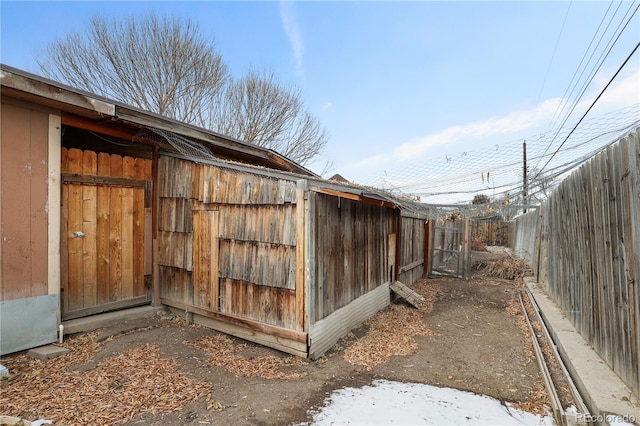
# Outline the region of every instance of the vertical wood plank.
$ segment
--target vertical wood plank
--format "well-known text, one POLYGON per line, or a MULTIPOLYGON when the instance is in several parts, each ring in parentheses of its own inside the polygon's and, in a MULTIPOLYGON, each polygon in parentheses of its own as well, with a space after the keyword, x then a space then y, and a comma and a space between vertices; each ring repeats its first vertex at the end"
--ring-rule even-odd
MULTIPOLYGON (((122 239, 123 217, 122 201, 123 191, 122 187, 109 187, 110 197, 109 204, 110 209, 109 214, 110 225, 109 230, 109 301, 115 301, 120 300, 122 296, 123 259, 122 258, 122 239)), ((111 155, 110 160, 110 176, 115 177, 122 177, 123 173, 123 168, 122 157, 119 155, 111 155)))
MULTIPOLYGON (((82 260, 83 262, 83 307, 88 307, 97 305, 97 238, 97 185, 82 184, 82 204, 83 214, 82 231, 85 235, 81 239, 83 246, 82 260)), ((82 174, 86 176, 95 176, 97 173, 97 156, 95 152, 91 151, 83 151, 82 174)))
MULTIPOLYGON (((83 212, 82 199, 82 186, 78 184, 69 184, 67 193, 68 197, 68 234, 63 238, 68 238, 68 260, 67 309, 72 310, 83 308, 84 304, 82 276, 83 266, 82 256, 83 252, 83 242, 81 237, 77 236, 76 232, 82 232, 83 228, 82 217, 83 212)), ((78 149, 70 149, 67 154, 67 164, 66 169, 68 173, 77 174, 82 174, 83 152, 78 149)))
MULTIPOLYGON (((97 186, 96 225, 96 256, 97 260, 96 271, 97 275, 96 279, 97 285, 97 303, 102 304, 106 303, 110 300, 110 198, 110 190, 108 186, 104 185, 97 186)), ((111 162, 110 155, 105 153, 99 153, 97 157, 97 175, 105 177, 110 176, 111 162)))
POLYGON ((83 229, 83 214, 82 185, 78 184, 69 184, 68 197, 68 233, 66 237, 69 239, 68 246, 68 269, 69 273, 68 290, 68 306, 69 310, 79 309, 84 307, 83 285, 83 238, 80 236, 83 229))
POLYGON ((290 320, 295 326, 297 330, 301 331, 305 330, 305 298, 307 297, 306 290, 306 277, 305 268, 306 264, 305 245, 306 237, 305 233, 306 225, 306 215, 305 196, 307 189, 307 180, 300 180, 297 182, 296 193, 295 215, 296 219, 296 250, 295 254, 296 258, 295 299, 295 318, 290 320))
MULTIPOLYGON (((147 260, 145 254, 145 247, 150 247, 150 241, 145 244, 146 229, 145 192, 145 188, 134 188, 133 191, 133 255, 132 259, 133 265, 133 297, 144 295, 145 291, 144 282, 145 268, 147 264, 147 260)), ((145 176, 145 164, 150 161, 136 157, 134 161, 134 178, 141 180, 147 180, 147 176, 145 176)))
POLYGON ((153 256, 152 219, 152 208, 145 208, 144 213, 144 275, 151 275, 153 268, 153 256))
MULTIPOLYGON (((121 243, 122 276, 121 293, 121 298, 130 298, 134 296, 134 238, 134 188, 126 186, 122 188, 122 220, 121 243)), ((135 165, 135 159, 126 155, 122 160, 123 169, 122 173, 124 178, 136 178, 135 165)))
MULTIPOLYGON (((215 311, 219 310, 219 298, 218 257, 219 259, 217 231, 219 211, 193 211, 193 266, 194 288, 194 303, 202 307, 215 311)), ((226 288, 225 299, 227 311, 228 313, 233 306, 233 294, 231 284, 226 288)))
POLYGON ((68 157, 68 149, 64 147, 61 147, 61 165, 60 165, 62 174, 63 173, 68 173, 67 165, 68 161, 67 159, 68 157))

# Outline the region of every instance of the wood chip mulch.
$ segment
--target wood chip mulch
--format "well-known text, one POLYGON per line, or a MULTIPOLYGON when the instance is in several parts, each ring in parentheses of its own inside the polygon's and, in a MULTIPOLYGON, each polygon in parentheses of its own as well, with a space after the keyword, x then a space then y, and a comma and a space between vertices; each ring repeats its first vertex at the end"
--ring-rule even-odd
POLYGON ((23 355, 2 360, 2 364, 8 367, 11 375, 1 380, 0 405, 3 414, 32 419, 53 419, 54 424, 75 425, 114 425, 121 424, 143 413, 168 412, 179 409, 185 404, 194 400, 209 388, 205 382, 197 382, 180 373, 177 363, 173 358, 161 358, 160 346, 145 345, 103 360, 94 368, 87 371, 74 371, 73 367, 92 360, 104 344, 92 341, 96 334, 87 334, 60 344, 70 350, 69 354, 43 362, 23 355))
POLYGON ((413 336, 435 335, 436 333, 429 329, 423 321, 423 316, 431 311, 437 296, 441 290, 438 286, 423 279, 413 284, 411 288, 425 298, 418 310, 405 304, 393 304, 364 323, 369 329, 365 335, 345 350, 343 358, 352 364, 364 366, 368 370, 387 361, 393 355, 409 355, 417 353, 418 345, 413 336))
POLYGON ((246 349, 246 344, 234 344, 232 339, 224 335, 218 335, 214 336, 204 336, 192 342, 185 343, 203 350, 210 355, 208 362, 213 365, 223 367, 228 371, 238 377, 258 377, 268 379, 296 379, 306 376, 307 373, 294 372, 284 373, 281 368, 290 368, 302 366, 305 362, 302 358, 293 356, 279 357, 273 355, 249 358, 244 357, 240 354, 246 349))

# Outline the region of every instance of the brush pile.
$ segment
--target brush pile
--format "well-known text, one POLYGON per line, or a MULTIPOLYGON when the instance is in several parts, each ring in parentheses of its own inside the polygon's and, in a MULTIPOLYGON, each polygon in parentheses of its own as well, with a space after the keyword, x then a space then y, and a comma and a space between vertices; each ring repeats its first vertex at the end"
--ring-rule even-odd
POLYGON ((484 276, 500 278, 510 280, 514 280, 533 275, 533 272, 527 260, 520 258, 506 258, 493 261, 479 261, 474 264, 473 269, 484 276))

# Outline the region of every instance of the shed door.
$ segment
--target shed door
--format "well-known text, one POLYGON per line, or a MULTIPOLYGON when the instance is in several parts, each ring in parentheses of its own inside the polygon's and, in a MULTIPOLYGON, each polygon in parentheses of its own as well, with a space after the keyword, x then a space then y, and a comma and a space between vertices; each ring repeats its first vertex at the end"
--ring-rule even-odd
MULTIPOLYGON (((145 287, 145 273, 149 273, 150 265, 145 265, 145 228, 149 229, 151 209, 145 207, 145 198, 149 204, 150 182, 133 178, 102 176, 86 174, 63 173, 62 206, 61 294, 63 319, 70 319, 147 303, 151 299, 145 287)), ((80 158, 71 158, 74 150, 70 150, 68 160, 72 166, 75 161, 92 163, 94 159, 87 159, 86 151, 76 155, 80 158)), ((123 164, 122 156, 107 156, 107 160, 116 163, 115 169, 121 169, 123 164)), ((73 167, 67 167, 67 171, 73 171, 73 167)))

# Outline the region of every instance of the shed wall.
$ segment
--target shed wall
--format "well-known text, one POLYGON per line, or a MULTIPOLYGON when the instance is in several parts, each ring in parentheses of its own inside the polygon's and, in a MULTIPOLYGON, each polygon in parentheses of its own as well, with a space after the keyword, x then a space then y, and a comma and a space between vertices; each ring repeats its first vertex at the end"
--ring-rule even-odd
MULTIPOLYGON (((296 219, 296 182, 250 174, 209 165, 197 164, 177 158, 162 156, 159 162, 159 264, 161 297, 165 303, 176 302, 245 319, 288 329, 298 329, 296 303, 296 250, 297 242, 296 219), (202 211, 217 212, 217 228, 209 230, 201 240, 209 240, 208 246, 214 245, 219 254, 212 259, 205 249, 197 256, 194 250, 194 215, 202 211), (216 267, 217 277, 206 276, 203 280, 198 270, 204 271, 216 267), (219 282, 212 285, 211 278, 219 282)), ((195 245, 202 248, 202 242, 195 245)))
POLYGON ((56 111, 4 97, 1 104, 0 135, 0 345, 0 356, 56 341, 59 316, 59 246, 60 236, 59 225, 60 163, 59 154, 60 132, 60 118, 56 111))
POLYGON ((397 210, 320 193, 311 192, 309 196, 311 201, 310 262, 311 276, 309 282, 310 298, 309 302, 311 322, 321 320, 361 296, 394 279, 389 260, 389 236, 396 236, 397 210))
POLYGON ((48 291, 48 176, 48 151, 49 113, 2 102, 0 162, 0 207, 1 227, 0 256, 1 260, 0 281, 0 300, 8 300, 47 295, 48 291))

